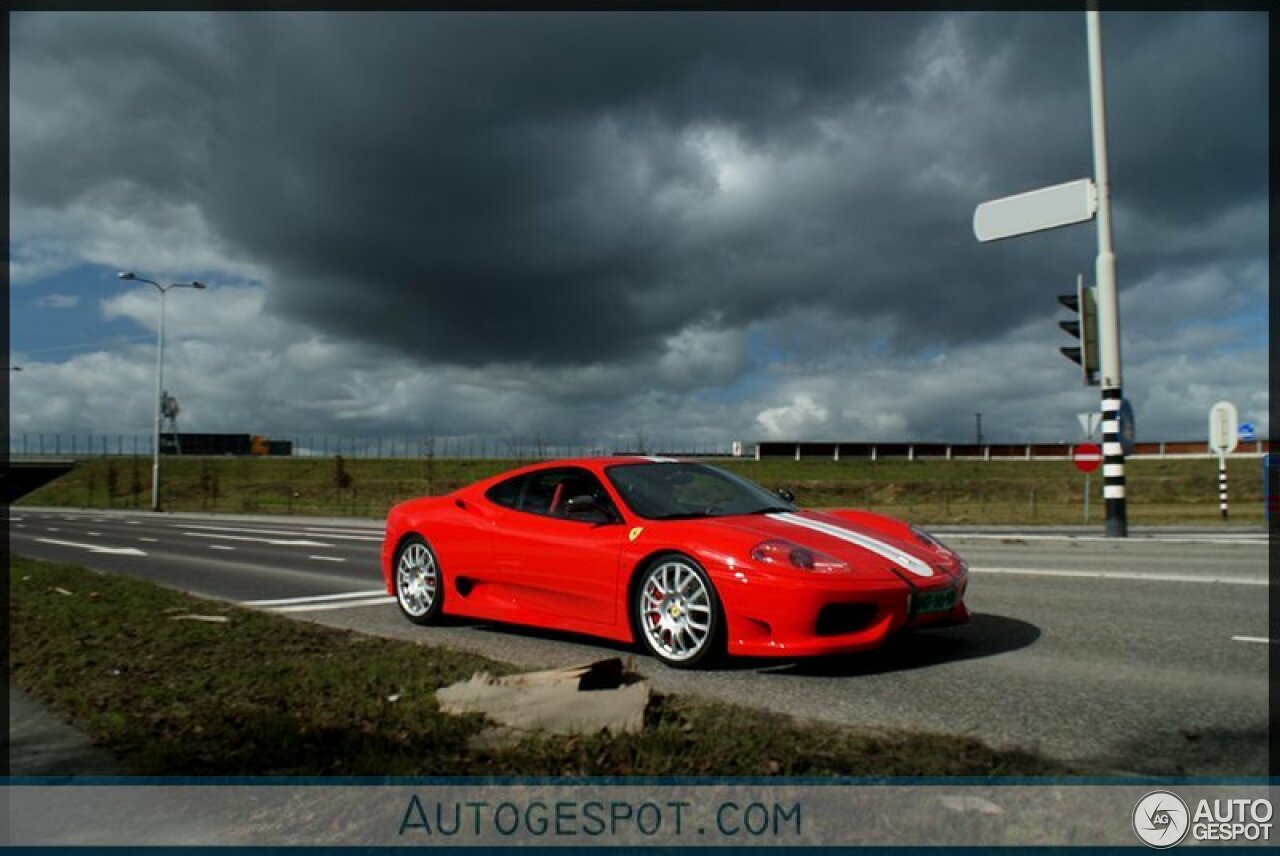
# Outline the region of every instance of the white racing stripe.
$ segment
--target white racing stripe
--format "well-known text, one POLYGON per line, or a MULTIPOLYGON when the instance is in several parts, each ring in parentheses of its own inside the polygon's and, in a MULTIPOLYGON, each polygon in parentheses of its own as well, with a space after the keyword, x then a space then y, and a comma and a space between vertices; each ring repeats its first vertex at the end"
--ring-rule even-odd
POLYGON ((921 577, 934 577, 934 571, 927 563, 896 548, 889 544, 847 529, 820 521, 813 520, 788 512, 767 515, 772 519, 818 532, 862 547, 893 562, 911 573, 921 577))
POLYGON ((1268 586, 1268 579, 1159 573, 1143 573, 1083 570, 1064 570, 1029 568, 977 567, 970 566, 970 573, 1033 576, 1108 579, 1139 581, 1204 583, 1216 583, 1232 585, 1268 586))

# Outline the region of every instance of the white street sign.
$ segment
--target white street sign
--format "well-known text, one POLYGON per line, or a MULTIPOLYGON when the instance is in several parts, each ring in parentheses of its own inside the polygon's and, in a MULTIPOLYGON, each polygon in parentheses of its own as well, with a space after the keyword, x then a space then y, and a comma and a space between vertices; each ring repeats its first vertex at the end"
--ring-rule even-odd
POLYGON ((1233 452, 1237 447, 1239 442, 1238 431, 1238 413, 1236 408, 1232 403, 1225 401, 1217 402, 1211 409, 1209 416, 1209 445, 1211 450, 1221 455, 1233 452))
POLYGON ((1091 439, 1097 431, 1101 421, 1101 413, 1097 411, 1090 411, 1092 412, 1078 413, 1077 417, 1083 432, 1086 439, 1091 439))
POLYGON ((973 221, 974 234, 980 242, 995 240, 1086 221, 1094 216, 1098 208, 1098 197, 1095 185, 1090 178, 1078 180, 981 203, 975 209, 973 221))

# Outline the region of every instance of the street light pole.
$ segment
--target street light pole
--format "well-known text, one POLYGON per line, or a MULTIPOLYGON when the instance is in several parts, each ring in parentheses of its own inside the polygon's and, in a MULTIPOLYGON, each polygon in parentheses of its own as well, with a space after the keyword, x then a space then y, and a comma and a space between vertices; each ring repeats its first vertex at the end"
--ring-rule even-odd
POLYGON ((1112 242, 1112 226, 1105 115, 1100 17, 1095 3, 1086 13, 1093 149, 1097 197, 1097 220, 1098 254, 1096 260, 1097 304, 1102 422, 1104 496, 1106 508, 1106 534, 1111 537, 1127 537, 1127 523, 1124 451, 1121 441, 1120 418, 1123 402, 1119 325, 1118 289, 1116 281, 1116 259, 1112 242))
POLYGON ((143 282, 153 285, 160 293, 160 315, 157 338, 157 356, 152 486, 152 511, 160 511, 161 434, 162 422, 163 369, 164 337, 167 293, 170 289, 186 287, 202 290, 206 288, 204 283, 197 281, 186 283, 174 283, 166 286, 154 281, 138 276, 132 272, 120 272, 117 277, 121 280, 143 282))

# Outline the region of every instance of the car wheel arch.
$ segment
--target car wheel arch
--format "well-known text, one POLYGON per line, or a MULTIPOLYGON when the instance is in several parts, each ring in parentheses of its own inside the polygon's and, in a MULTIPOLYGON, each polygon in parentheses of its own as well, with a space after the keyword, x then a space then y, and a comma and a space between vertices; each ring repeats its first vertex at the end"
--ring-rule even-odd
POLYGON ((641 643, 640 630, 636 623, 636 617, 631 607, 644 571, 663 558, 672 557, 691 561, 704 571, 719 602, 719 593, 712 575, 704 562, 691 552, 669 547, 654 549, 634 562, 629 573, 625 595, 627 624, 632 636, 632 642, 641 643))
POLYGON ((393 557, 398 556, 408 541, 416 537, 421 539, 431 546, 432 542, 431 539, 417 527, 406 527, 399 537, 391 554, 393 557))

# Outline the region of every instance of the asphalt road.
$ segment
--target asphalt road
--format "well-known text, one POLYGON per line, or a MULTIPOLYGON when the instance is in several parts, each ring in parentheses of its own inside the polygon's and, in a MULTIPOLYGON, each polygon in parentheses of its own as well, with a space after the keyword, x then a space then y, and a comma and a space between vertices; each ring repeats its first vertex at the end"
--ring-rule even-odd
MULTIPOLYGON (((639 656, 639 666, 659 690, 706 696, 808 718, 871 727, 901 727, 975 736, 995 746, 1021 746, 1108 772, 1171 775, 1263 775, 1267 774, 1268 660, 1267 543, 1262 531, 1163 531, 1119 540, 1073 534, 953 532, 941 527, 936 531, 969 561, 973 573, 968 599, 975 619, 966 627, 912 634, 875 653, 797 662, 735 661, 715 671, 679 672, 639 656)), ((10 543, 13 552, 142 577, 208 597, 245 603, 294 617, 375 634, 463 648, 529 667, 560 666, 632 651, 585 637, 468 622, 424 629, 408 624, 382 590, 377 558, 381 535, 380 521, 98 512, 11 508, 10 543)))

